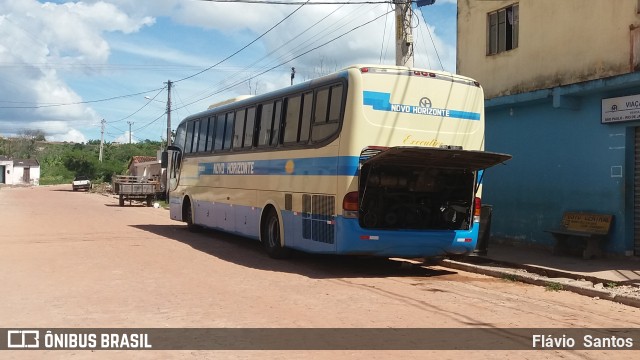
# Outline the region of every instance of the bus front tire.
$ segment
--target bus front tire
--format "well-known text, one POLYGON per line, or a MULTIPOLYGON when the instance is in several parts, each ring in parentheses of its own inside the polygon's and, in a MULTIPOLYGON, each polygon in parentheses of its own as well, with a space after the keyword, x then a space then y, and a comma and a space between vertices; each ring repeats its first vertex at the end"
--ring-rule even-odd
POLYGON ((279 259, 290 257, 290 250, 282 246, 281 243, 280 228, 279 219, 275 210, 274 209, 270 209, 263 223, 262 230, 262 242, 268 255, 272 258, 279 259))
POLYGON ((194 218, 192 208, 189 200, 186 200, 185 204, 183 206, 183 219, 186 223, 187 225, 187 229, 191 232, 197 232, 201 229, 194 223, 194 218))

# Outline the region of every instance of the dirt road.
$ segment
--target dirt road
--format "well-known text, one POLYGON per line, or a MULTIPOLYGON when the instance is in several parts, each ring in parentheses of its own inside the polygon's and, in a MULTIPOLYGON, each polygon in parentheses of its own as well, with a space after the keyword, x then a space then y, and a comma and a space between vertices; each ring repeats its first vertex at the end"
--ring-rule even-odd
MULTIPOLYGON (((167 210, 135 206, 118 207, 116 199, 92 193, 74 192, 69 185, 37 188, 4 188, 0 190, 0 285, 0 328, 383 328, 461 328, 478 327, 501 328, 571 328, 640 328, 640 310, 611 302, 519 283, 436 267, 408 266, 396 268, 387 263, 360 261, 349 258, 297 254, 291 260, 279 261, 268 258, 257 242, 214 232, 188 233, 184 225, 170 220, 167 210)), ((464 357, 471 359, 554 358, 561 356, 567 359, 636 358, 638 351, 533 351, 495 351, 452 352, 448 351, 163 351, 2 351, 0 358, 144 358, 385 358, 438 356, 442 358, 464 357)))

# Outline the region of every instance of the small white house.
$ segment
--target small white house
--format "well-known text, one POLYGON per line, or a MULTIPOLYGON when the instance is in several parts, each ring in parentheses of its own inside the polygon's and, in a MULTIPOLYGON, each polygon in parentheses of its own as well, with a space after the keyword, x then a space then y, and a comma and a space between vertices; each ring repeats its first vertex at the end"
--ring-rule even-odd
POLYGON ((40 163, 35 159, 11 159, 6 157, 0 156, 0 184, 15 185, 39 185, 40 173, 40 163))
POLYGON ((13 165, 13 161, 9 158, 4 156, 0 156, 0 184, 11 184, 12 182, 13 165))

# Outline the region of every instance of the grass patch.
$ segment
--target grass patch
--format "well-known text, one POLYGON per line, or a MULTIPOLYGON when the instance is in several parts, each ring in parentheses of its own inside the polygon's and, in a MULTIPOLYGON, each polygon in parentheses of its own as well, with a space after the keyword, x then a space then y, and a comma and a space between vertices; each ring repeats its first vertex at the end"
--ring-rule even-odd
POLYGON ((618 287, 618 284, 615 282, 610 282, 605 284, 605 287, 611 289, 618 287))
POLYGON ((503 280, 507 281, 514 282, 518 281, 516 276, 513 274, 504 274, 502 277, 503 280))
POLYGON ((558 291, 563 290, 563 285, 558 283, 552 282, 547 282, 545 288, 546 291, 558 291))

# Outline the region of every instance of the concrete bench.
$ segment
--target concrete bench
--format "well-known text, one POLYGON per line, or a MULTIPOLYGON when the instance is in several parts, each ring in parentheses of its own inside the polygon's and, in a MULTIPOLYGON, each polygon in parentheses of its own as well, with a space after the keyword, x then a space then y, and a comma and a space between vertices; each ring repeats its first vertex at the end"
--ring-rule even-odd
POLYGON ((590 259, 596 257, 602 257, 602 251, 601 244, 607 237, 610 231, 613 215, 581 212, 564 212, 561 224, 559 228, 551 229, 545 231, 552 234, 556 240, 556 244, 554 248, 554 254, 565 254, 569 252, 569 245, 568 243, 570 238, 586 240, 586 246, 582 254, 584 259, 590 259))

